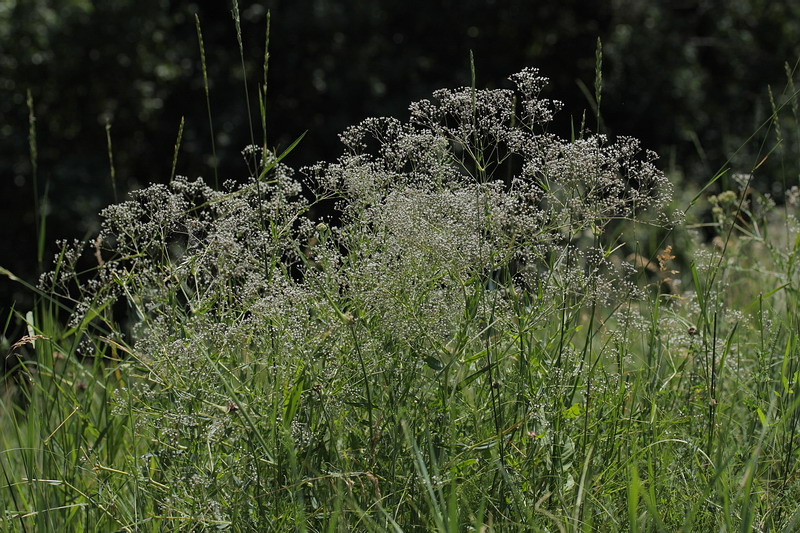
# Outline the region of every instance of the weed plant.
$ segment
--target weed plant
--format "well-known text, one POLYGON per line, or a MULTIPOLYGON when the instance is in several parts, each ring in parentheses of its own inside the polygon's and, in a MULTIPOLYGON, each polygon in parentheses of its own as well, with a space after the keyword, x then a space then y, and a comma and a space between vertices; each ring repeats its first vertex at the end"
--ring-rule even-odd
POLYGON ((249 178, 217 188, 178 175, 166 185, 153 185, 102 211, 103 227, 95 240, 65 244, 38 288, 42 304, 25 318, 30 332, 10 350, 19 361, 2 407, 2 531, 795 531, 800 521, 798 461, 798 252, 797 193, 790 189, 782 210, 756 192, 757 165, 731 188, 711 197, 713 241, 701 237, 675 208, 672 185, 636 139, 590 134, 583 123, 568 140, 547 132, 560 104, 540 97, 547 80, 528 68, 513 76, 514 90, 445 89, 410 107, 410 120, 369 119, 343 132, 340 158, 295 172, 265 144, 244 148, 249 178), (319 218, 319 206, 334 206, 337 217, 319 218))

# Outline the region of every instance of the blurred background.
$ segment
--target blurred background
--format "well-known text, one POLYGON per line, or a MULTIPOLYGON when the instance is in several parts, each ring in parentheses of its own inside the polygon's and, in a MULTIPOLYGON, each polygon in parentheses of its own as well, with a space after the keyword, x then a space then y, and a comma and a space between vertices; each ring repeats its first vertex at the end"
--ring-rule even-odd
MULTIPOLYGON (((703 185, 770 114, 769 85, 779 106, 787 83, 784 64, 793 69, 800 54, 800 3, 758 0, 656 1, 405 0, 401 2, 337 0, 240 0, 246 69, 254 120, 258 121, 256 85, 261 80, 267 10, 271 11, 268 117, 269 143, 280 151, 307 129, 307 136, 286 162, 295 168, 336 157, 340 151, 337 133, 368 116, 407 118, 409 102, 429 97, 434 89, 470 85, 469 52, 474 51, 478 88, 509 87, 508 76, 526 67, 536 67, 552 80, 544 96, 565 102, 553 130, 568 136, 572 119, 578 125, 584 109, 591 118, 596 40, 603 41, 603 132, 636 136, 661 155, 661 167, 680 183, 703 185)), ((118 198, 151 182, 168 182, 181 117, 186 119, 176 173, 213 181, 209 128, 195 21, 198 15, 204 36, 220 180, 247 178, 240 150, 250 142, 242 69, 230 1, 130 0, 0 0, 0 264, 31 283, 38 278, 34 182, 29 147, 28 90, 33 99, 38 157, 38 195, 46 210, 44 269, 50 265, 56 239, 88 238, 99 226, 98 212, 113 200, 105 125, 110 123, 118 198)), ((32 294, 3 275, 0 279, 0 316, 5 320, 12 305, 24 313, 32 305, 32 294)), ((739 171, 750 170, 759 140, 739 152, 739 171)), ((780 181, 759 183, 779 198, 783 191, 780 181)), ((796 138, 784 146, 797 156, 796 138)), ((788 171, 797 178, 797 157, 788 171)))

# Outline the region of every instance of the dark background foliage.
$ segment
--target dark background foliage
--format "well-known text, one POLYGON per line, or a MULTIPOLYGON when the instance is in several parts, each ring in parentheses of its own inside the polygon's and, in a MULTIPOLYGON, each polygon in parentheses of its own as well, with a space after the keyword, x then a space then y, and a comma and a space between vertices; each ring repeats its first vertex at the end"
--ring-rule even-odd
MULTIPOLYGON (((507 76, 531 65, 552 79, 546 95, 566 102, 555 129, 568 135, 571 120, 578 124, 584 109, 592 116, 588 94, 593 93, 596 39, 603 41, 603 128, 606 133, 634 135, 662 155, 662 167, 691 182, 704 183, 769 114, 768 83, 778 95, 785 86, 784 61, 793 67, 800 51, 800 3, 755 0, 707 1, 665 1, 615 0, 607 2, 504 0, 405 0, 401 2, 357 2, 346 0, 241 0, 246 66, 254 119, 257 115, 256 85, 261 79, 266 11, 272 10, 268 114, 269 143, 281 150, 305 130, 309 133, 287 162, 294 167, 336 157, 340 148, 337 133, 368 116, 387 115, 405 119, 409 102, 428 97, 434 89, 470 84, 469 52, 474 50, 478 87, 508 86, 507 76)), ((30 89, 36 110, 40 195, 47 191, 47 266, 55 238, 83 238, 97 227, 99 210, 113 200, 104 124, 110 122, 119 199, 128 191, 152 181, 168 181, 181 116, 186 120, 177 173, 213 180, 210 141, 194 16, 199 15, 204 35, 221 180, 245 178, 246 169, 239 152, 250 140, 241 66, 229 1, 113 0, 1 0, 0 5, 0 236, 0 264, 32 282, 37 276, 33 182, 29 155, 26 92, 30 89)), ((30 298, 4 277, 0 281, 0 305, 30 306, 30 298)))

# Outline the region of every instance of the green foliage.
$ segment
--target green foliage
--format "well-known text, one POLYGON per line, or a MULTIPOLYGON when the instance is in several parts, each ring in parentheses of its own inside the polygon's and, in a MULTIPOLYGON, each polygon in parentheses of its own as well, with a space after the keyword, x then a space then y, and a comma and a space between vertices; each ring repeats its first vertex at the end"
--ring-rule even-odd
MULTIPOLYGON (((267 50, 255 64, 248 56, 244 23, 265 13, 233 3, 242 74, 262 66, 264 80, 258 91, 263 144, 245 146, 246 179, 216 185, 218 156, 225 158, 226 143, 210 143, 215 186, 179 175, 179 152, 199 147, 188 122, 170 130, 161 180, 102 210, 100 231, 89 240, 60 241, 53 266, 35 288, 3 268, 0 274, 37 296, 32 310, 9 311, 0 340, 9 370, 0 412, 0 531, 518 531, 602 531, 793 530, 800 520, 797 443, 800 369, 798 300, 800 239, 791 141, 798 135, 792 66, 787 65, 786 91, 769 90, 771 112, 741 153, 753 158, 743 174, 720 171, 698 191, 674 188, 635 138, 607 136, 572 124, 570 138, 560 138, 554 117, 563 104, 542 97, 547 80, 528 68, 510 78, 511 89, 477 89, 473 65, 473 86, 439 90, 410 106, 410 119, 372 118, 344 130, 340 155, 296 172, 284 163, 307 149, 302 135, 278 155, 267 144, 266 96, 267 50), (27 336, 11 342, 13 322, 23 323, 27 336)), ((63 2, 63 18, 44 0, 0 7, 0 33, 19 31, 6 21, 42 23, 26 45, 53 52, 94 16, 119 17, 120 29, 147 17, 152 6, 117 3, 63 2)), ((593 103, 597 130, 607 129, 606 103, 625 89, 614 86, 615 45, 638 46, 635 34, 597 41, 593 103)), ((199 41, 198 108, 212 121, 214 35, 194 19, 187 42, 199 41)), ((48 98, 29 98, 30 162, 41 175, 48 145, 48 98)), ((103 120, 99 145, 115 189, 135 156, 103 120)), ((659 27, 686 13, 623 3, 614 16, 659 27)), ((717 29, 751 12, 770 13, 755 2, 741 2, 717 21, 717 29)), ((165 6, 151 23, 180 26, 180 17, 165 6)), ((236 125, 251 142, 258 138, 249 114, 236 125)), ((371 20, 385 11, 358 6, 351 18, 371 20)), ((37 207, 38 243, 46 238, 46 209, 37 207)), ((181 89, 167 67, 159 87, 181 89)), ((319 4, 319 11, 336 17, 336 4, 319 4)), ((569 19, 566 7, 551 16, 569 19)), ((642 42, 643 55, 657 50, 642 42)))
POLYGON ((635 140, 579 132, 569 141, 547 132, 558 103, 539 97, 546 80, 530 69, 511 77, 517 90, 444 89, 411 106, 411 120, 369 119, 341 134, 346 149, 338 159, 294 172, 275 154, 253 145, 242 151, 251 173, 245 183, 227 182, 221 191, 178 175, 167 185, 153 185, 104 210, 102 231, 90 242, 63 243, 52 271, 39 281, 44 304, 25 317, 31 334, 10 349, 20 356, 16 384, 3 404, 3 529, 311 531, 631 530, 791 529, 797 520, 798 338, 798 223, 790 211, 778 209, 750 186, 762 171, 758 167, 712 199, 716 240, 707 244, 669 207, 671 186, 635 140), (334 203, 337 218, 320 221, 314 207, 334 203), (678 255, 692 262, 686 287, 676 269, 678 255), (658 245, 664 231, 681 247, 658 245))

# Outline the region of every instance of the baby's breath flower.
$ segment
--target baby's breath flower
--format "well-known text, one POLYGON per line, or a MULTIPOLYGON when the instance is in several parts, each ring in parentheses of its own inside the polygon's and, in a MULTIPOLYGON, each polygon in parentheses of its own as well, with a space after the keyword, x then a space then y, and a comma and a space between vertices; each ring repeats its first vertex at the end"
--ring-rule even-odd
MULTIPOLYGON (((176 513, 214 483, 214 490, 240 492, 242 480, 269 479, 267 454, 285 452, 284 444, 265 451, 252 434, 274 435, 301 450, 330 445, 344 431, 363 431, 365 421, 355 406, 372 406, 370 383, 444 379, 443 367, 462 379, 480 369, 467 367, 466 349, 488 350, 487 345, 515 338, 515 328, 546 328, 554 317, 581 316, 595 304, 641 298, 645 292, 630 279, 642 269, 622 259, 629 256, 616 225, 634 222, 666 226, 679 217, 666 209, 673 190, 650 153, 633 138, 584 135, 570 141, 546 132, 561 104, 541 97, 548 82, 533 68, 511 76, 516 89, 443 89, 410 106, 409 119, 369 118, 341 133, 344 150, 338 159, 304 168, 300 176, 261 147, 250 145, 242 151, 250 173, 243 183, 227 180, 221 192, 184 176, 132 193, 130 200, 105 208, 99 237, 85 255, 86 243, 63 245, 58 273, 40 279, 75 304, 69 326, 86 329, 93 320, 108 324, 117 308, 127 308, 134 382, 115 392, 116 413, 134 416, 134 430, 154 444, 154 458, 175 470, 162 504, 176 513), (337 216, 323 219, 312 216, 318 202, 336 201, 337 216), (93 279, 81 277, 80 261, 92 261, 93 279), (225 447, 224 461, 203 456, 225 447)), ((576 347, 567 341, 559 352, 564 365, 548 370, 551 380, 543 396, 564 397, 584 367, 576 347)), ((529 436, 547 446, 554 435, 540 403, 529 436)), ((519 390, 516 375, 502 375, 499 363, 489 381, 496 395, 519 390)), ((427 409, 424 392, 395 391, 414 409, 427 409)), ((617 319, 627 327, 645 329, 648 321, 628 310, 617 319)), ((370 445, 392 445, 373 437, 387 421, 372 420, 370 445)), ((87 355, 106 348, 87 341, 79 349, 87 355)), ((218 501, 203 511, 210 517, 223 517, 218 501)), ((256 494, 269 494, 275 486, 255 487, 256 494)), ((660 259, 663 270, 672 257, 667 249, 660 259)), ((442 427, 441 412, 428 421, 442 427)), ((697 262, 701 274, 713 260, 697 262)), ((621 344, 622 333, 607 334, 621 344)), ((521 362, 519 352, 508 357, 521 362)))

